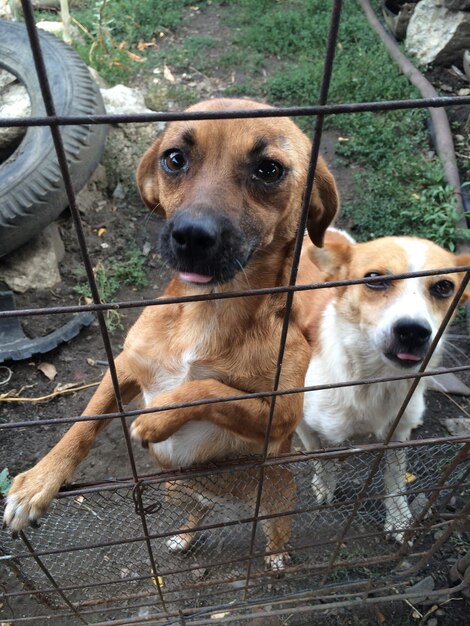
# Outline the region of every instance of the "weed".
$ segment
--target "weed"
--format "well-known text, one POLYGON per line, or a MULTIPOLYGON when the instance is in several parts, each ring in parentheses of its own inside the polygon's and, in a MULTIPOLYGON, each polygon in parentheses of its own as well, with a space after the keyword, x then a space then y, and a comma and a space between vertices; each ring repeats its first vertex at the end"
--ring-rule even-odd
POLYGON ((460 555, 465 555, 470 549, 470 539, 468 533, 453 532, 449 538, 449 543, 456 547, 457 551, 460 555))
POLYGON ((0 496, 3 496, 7 494, 11 485, 11 481, 8 468, 4 468, 0 473, 0 496))
MULTIPOLYGON (((98 263, 94 270, 95 278, 100 296, 101 302, 111 302, 123 283, 136 290, 145 287, 148 283, 144 268, 145 258, 135 246, 131 246, 128 251, 126 257, 120 261, 113 257, 105 261, 98 263)), ((108 327, 111 332, 122 328, 119 311, 109 310, 107 314, 108 327)), ((80 296, 86 298, 91 298, 91 291, 88 282, 85 281, 73 289, 80 296)))

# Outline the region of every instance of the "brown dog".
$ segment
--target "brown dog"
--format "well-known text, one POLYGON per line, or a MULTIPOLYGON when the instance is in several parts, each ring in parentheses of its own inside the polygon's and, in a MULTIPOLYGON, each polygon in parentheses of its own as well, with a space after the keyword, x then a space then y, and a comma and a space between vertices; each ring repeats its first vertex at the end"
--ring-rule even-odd
MULTIPOLYGON (((162 256, 177 273, 163 294, 170 297, 285 285, 288 281, 311 147, 305 136, 289 118, 262 118, 258 119, 172 122, 144 155, 137 170, 137 182, 145 203, 168 219, 161 239, 162 256)), ((147 408, 273 389, 286 295, 273 295, 147 307, 131 329, 116 365, 122 397, 125 403, 142 393, 147 408)), ((236 455, 262 452, 271 400, 257 398, 140 415, 131 425, 132 438, 148 444, 161 467, 183 466, 236 455)), ((33 468, 15 478, 8 497, 4 520, 12 529, 19 530, 43 514, 62 485, 68 482, 107 421, 76 422, 56 446, 33 468)), ((320 158, 310 205, 308 229, 313 242, 321 246, 324 232, 337 211, 338 198, 333 177, 320 158)), ((310 355, 308 344, 298 325, 295 307, 292 313, 279 388, 302 387, 310 355)), ((301 394, 277 397, 269 447, 270 454, 289 450, 291 436, 302 417, 303 399, 301 394)), ((291 507, 295 493, 290 474, 281 468, 267 469, 261 513, 267 515, 278 511, 280 497, 291 507)), ((279 553, 266 559, 269 566, 283 567, 284 547, 291 531, 287 517, 264 522, 268 553, 279 553)), ((110 375, 106 374, 83 415, 107 413, 117 411, 110 375)), ((266 106, 249 100, 207 100, 188 110, 260 109, 266 106)), ((184 528, 189 530, 199 523, 208 508, 200 495, 184 528)), ((227 476, 203 485, 210 493, 227 493, 227 476)), ((187 532, 170 540, 169 548, 186 549, 194 536, 187 532)), ((252 498, 255 487, 244 485, 235 494, 245 499, 252 498)), ((181 486, 186 498, 192 499, 192 481, 187 481, 181 486)))

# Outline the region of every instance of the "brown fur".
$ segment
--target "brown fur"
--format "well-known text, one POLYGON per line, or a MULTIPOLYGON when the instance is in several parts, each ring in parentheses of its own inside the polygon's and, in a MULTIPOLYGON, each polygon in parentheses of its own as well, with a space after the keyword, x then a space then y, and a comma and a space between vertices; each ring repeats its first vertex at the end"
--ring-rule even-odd
MULTIPOLYGON (((251 228, 262 233, 260 244, 243 270, 227 283, 215 286, 214 290, 223 291, 276 286, 288 283, 310 151, 309 141, 288 118, 261 119, 185 122, 173 122, 144 155, 138 168, 137 180, 145 204, 169 218, 182 206, 203 211, 205 206, 222 207, 249 232, 251 228), (249 164, 254 145, 262 141, 265 145, 263 156, 284 162, 289 171, 281 183, 267 193, 251 189, 249 181, 249 164), (159 165, 159 156, 166 150, 182 143, 191 151, 191 172, 177 180, 167 177, 159 165)), ((116 364, 123 399, 126 403, 142 391, 149 395, 161 370, 167 378, 178 374, 188 350, 195 350, 184 382, 152 398, 148 406, 159 406, 273 389, 286 295, 275 295, 147 307, 131 329, 116 364)), ((270 406, 270 399, 250 399, 140 415, 132 425, 133 437, 144 442, 163 442, 189 422, 208 421, 222 428, 198 451, 198 463, 241 453, 262 453, 270 406)), ((63 483, 70 481, 77 466, 90 450, 96 436, 108 422, 77 422, 46 457, 34 467, 16 478, 9 494, 10 502, 20 503, 28 512, 30 521, 44 512, 63 483)), ((321 246, 324 232, 337 210, 338 200, 334 179, 320 158, 310 204, 309 231, 313 240, 321 246)), ((298 311, 293 307, 280 383, 280 389, 302 386, 310 354, 307 342, 297 321, 298 311)), ((302 417, 303 396, 299 394, 277 398, 272 426, 269 451, 273 453, 289 450, 291 436, 302 417)), ((282 468, 266 468, 265 494, 261 508, 265 515, 278 511, 280 491, 287 509, 292 507, 295 493, 291 474, 282 468)), ((109 374, 106 374, 83 415, 112 412, 117 410, 109 374)), ((268 551, 282 551, 291 532, 288 518, 267 522, 268 551)), ((242 108, 260 108, 266 106, 249 101, 214 100, 194 106, 190 110, 242 108)), ((184 296, 201 293, 201 286, 185 283, 175 277, 165 290, 164 297, 184 296)), ((232 494, 252 501, 257 481, 251 487, 238 483, 232 475, 232 494)), ((223 495, 227 491, 227 477, 203 483, 204 490, 223 495)), ((207 507, 201 506, 182 528, 189 529, 200 521, 207 507)), ((154 451, 161 466, 172 466, 172 458, 154 451)), ((185 480, 184 494, 190 500, 195 484, 185 480)), ((5 519, 14 528, 21 525, 8 514, 5 519)))

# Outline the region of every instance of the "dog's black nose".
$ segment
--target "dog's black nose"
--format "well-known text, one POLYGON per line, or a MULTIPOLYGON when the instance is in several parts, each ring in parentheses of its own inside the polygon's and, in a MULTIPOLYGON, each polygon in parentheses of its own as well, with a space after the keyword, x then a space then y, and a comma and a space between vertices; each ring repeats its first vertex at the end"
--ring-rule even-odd
POLYGON ((397 339, 404 344, 412 344, 418 346, 424 345, 430 338, 432 330, 429 324, 426 320, 415 320, 408 318, 403 318, 396 322, 393 327, 393 331, 397 339))
POLYGON ((217 244, 219 236, 219 230, 217 222, 210 216, 193 217, 187 214, 175 215, 172 227, 171 235, 175 251, 194 257, 200 256, 206 253, 217 244))

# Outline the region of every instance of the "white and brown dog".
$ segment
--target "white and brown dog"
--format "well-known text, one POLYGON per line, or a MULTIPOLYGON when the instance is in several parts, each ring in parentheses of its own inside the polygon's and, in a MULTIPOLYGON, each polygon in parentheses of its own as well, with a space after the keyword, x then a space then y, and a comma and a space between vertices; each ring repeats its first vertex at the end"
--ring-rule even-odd
MULTIPOLYGON (((313 353, 306 377, 306 386, 330 384, 356 380, 395 376, 404 372, 412 373, 418 370, 460 284, 463 274, 453 273, 400 280, 371 282, 350 286, 307 291, 297 294, 303 305, 303 317, 313 353)), ((357 243, 345 233, 332 229, 327 232, 325 248, 316 250, 306 239, 302 254, 298 284, 386 275, 463 266, 470 263, 470 255, 457 256, 424 239, 408 237, 387 237, 365 243, 357 243)), ((385 438, 411 385, 412 379, 321 390, 305 394, 303 420, 297 431, 305 447, 312 451, 324 445, 337 446, 356 436, 373 434, 379 440, 385 438)), ((387 452, 384 477, 386 517, 385 530, 401 543, 411 518, 405 491, 406 458, 403 448, 387 452)), ((392 437, 392 441, 407 441, 412 429, 422 424, 426 378, 418 385, 392 437)), ((316 461, 312 486, 318 503, 332 501, 336 486, 335 463, 316 461)), ((437 365, 442 341, 432 358, 431 365, 437 365)), ((470 296, 468 290, 463 299, 470 296)))

